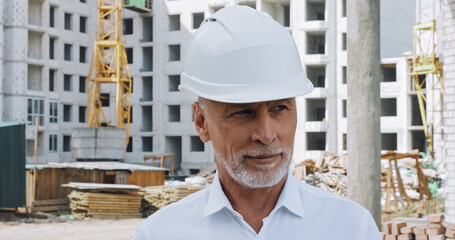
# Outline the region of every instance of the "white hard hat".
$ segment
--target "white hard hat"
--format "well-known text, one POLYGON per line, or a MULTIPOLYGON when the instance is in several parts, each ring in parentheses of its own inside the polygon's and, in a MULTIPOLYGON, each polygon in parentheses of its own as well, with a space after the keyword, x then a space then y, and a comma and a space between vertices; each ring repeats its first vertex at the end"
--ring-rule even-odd
POLYGON ((193 36, 189 44, 185 59, 181 82, 179 90, 188 90, 204 98, 216 101, 230 103, 244 103, 268 101, 289 98, 307 94, 313 90, 313 86, 307 77, 302 67, 298 51, 291 35, 285 28, 275 21, 267 14, 245 6, 231 6, 220 10, 211 17, 205 20, 193 36))

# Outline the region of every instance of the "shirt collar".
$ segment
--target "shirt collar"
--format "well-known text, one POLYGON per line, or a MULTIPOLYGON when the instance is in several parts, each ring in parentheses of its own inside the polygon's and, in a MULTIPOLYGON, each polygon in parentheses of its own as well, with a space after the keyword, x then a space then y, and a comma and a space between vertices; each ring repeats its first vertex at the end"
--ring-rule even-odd
POLYGON ((290 170, 287 177, 286 182, 282 191, 275 207, 273 211, 275 211, 283 207, 284 207, 294 214, 302 218, 304 217, 304 211, 301 197, 299 189, 299 182, 293 175, 290 170))
POLYGON ((209 215, 213 214, 219 211, 224 208, 228 208, 229 210, 233 210, 232 206, 227 198, 224 193, 219 179, 218 172, 216 172, 215 176, 209 189, 209 194, 208 198, 207 203, 204 209, 203 216, 204 218, 209 215))
MULTIPOLYGON (((301 197, 298 184, 300 183, 298 181, 292 174, 290 170, 287 177, 286 182, 275 207, 272 212, 276 211, 282 207, 284 207, 294 214, 302 218, 303 218, 304 214, 301 197)), ((203 213, 203 217, 213 214, 225 208, 229 210, 233 210, 232 206, 227 198, 224 193, 217 173, 216 173, 211 186, 210 185, 208 200, 203 213)))

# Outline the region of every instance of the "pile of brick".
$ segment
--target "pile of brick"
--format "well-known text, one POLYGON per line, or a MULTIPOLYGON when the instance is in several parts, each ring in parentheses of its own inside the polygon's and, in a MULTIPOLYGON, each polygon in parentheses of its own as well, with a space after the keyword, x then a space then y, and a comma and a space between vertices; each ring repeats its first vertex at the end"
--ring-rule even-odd
POLYGON ((451 223, 448 223, 447 225, 447 229, 445 233, 446 239, 449 240, 455 240, 455 224, 451 223))
POLYGON ((455 231, 449 229, 455 229, 455 224, 453 228, 449 228, 446 233, 446 228, 442 224, 443 218, 444 220, 444 216, 441 212, 441 214, 433 214, 428 216, 428 224, 425 226, 407 226, 405 221, 390 222, 386 222, 382 224, 382 230, 381 234, 383 240, 446 240, 445 235, 455 236, 455 231))

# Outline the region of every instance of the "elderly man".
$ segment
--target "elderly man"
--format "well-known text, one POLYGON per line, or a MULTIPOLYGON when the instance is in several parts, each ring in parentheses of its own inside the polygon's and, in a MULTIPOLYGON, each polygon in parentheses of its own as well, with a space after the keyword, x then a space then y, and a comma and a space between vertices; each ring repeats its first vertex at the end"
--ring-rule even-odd
POLYGON ((299 55, 294 42, 289 32, 266 14, 247 7, 233 6, 221 10, 205 21, 194 35, 188 48, 180 89, 194 93, 200 98, 193 105, 195 127, 202 141, 212 143, 218 171, 211 186, 168 206, 149 217, 138 229, 134 239, 230 239, 282 239, 331 240, 335 239, 358 240, 380 239, 379 231, 369 212, 354 202, 318 189, 296 180, 289 171, 297 122, 296 97, 311 92, 313 87, 302 68, 299 55))

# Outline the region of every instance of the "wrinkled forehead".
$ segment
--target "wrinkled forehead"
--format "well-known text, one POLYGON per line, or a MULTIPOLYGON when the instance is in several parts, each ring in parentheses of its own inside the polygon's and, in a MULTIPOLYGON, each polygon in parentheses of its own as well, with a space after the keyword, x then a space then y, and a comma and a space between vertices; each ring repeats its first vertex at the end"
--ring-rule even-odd
POLYGON ((285 104, 293 106, 295 103, 295 98, 289 98, 285 99, 275 100, 261 102, 243 103, 227 103, 204 99, 209 102, 210 102, 211 108, 211 109, 226 110, 231 109, 246 108, 253 109, 257 108, 262 105, 265 106, 271 106, 279 104, 285 104))

